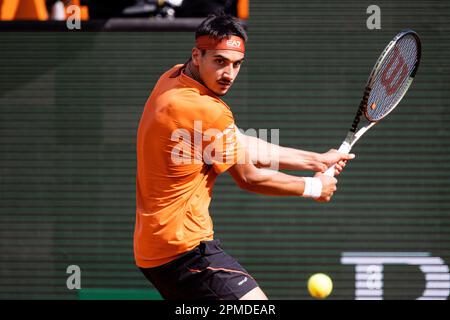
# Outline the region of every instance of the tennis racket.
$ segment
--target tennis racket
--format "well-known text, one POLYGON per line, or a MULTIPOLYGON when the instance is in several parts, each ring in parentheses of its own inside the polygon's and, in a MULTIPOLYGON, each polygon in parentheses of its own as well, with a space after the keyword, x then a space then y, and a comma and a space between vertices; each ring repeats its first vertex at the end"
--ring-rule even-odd
MULTIPOLYGON (((362 136, 366 132, 382 119, 386 117, 399 103, 410 86, 417 71, 420 62, 421 54, 421 42, 417 33, 412 30, 405 30, 398 33, 382 52, 371 72, 367 82, 361 102, 351 127, 344 141, 341 145, 338 151, 342 153, 349 153, 353 146, 362 136), (363 114, 367 122, 357 131, 360 122, 363 114)), ((328 168, 325 174, 329 176, 334 176, 334 166, 328 168)))

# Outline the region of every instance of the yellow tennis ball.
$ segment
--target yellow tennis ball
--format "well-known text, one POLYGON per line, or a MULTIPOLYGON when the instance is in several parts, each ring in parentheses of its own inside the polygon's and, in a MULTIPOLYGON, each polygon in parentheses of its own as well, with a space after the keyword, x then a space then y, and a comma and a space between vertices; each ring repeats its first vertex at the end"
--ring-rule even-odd
POLYGON ((333 288, 333 286, 331 278, 325 274, 321 273, 318 273, 313 275, 309 278, 307 286, 308 286, 308 290, 311 295, 312 296, 316 298, 326 298, 331 292, 333 288))

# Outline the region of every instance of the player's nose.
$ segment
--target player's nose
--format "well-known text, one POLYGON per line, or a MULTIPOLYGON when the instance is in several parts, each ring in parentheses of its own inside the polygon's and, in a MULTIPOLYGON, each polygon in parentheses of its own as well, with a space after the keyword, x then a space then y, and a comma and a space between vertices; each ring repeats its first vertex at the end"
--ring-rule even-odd
POLYGON ((229 81, 232 81, 234 78, 234 70, 232 64, 228 66, 224 69, 223 78, 229 81))

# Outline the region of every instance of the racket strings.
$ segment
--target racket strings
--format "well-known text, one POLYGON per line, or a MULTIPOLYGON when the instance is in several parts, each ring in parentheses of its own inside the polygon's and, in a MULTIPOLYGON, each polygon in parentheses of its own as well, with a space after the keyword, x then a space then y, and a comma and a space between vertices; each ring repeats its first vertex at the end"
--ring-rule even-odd
POLYGON ((397 105, 398 101, 402 98, 408 87, 410 76, 414 69, 418 56, 418 46, 417 41, 413 35, 406 35, 397 42, 393 48, 387 55, 379 67, 379 72, 376 74, 369 97, 366 112, 367 117, 372 121, 378 121, 386 115, 397 105))

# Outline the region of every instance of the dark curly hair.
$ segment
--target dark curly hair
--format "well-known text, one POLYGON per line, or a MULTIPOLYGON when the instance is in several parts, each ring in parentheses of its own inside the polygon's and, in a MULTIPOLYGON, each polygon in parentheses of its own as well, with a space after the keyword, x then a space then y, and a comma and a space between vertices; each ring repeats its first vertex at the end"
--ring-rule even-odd
POLYGON ((248 40, 247 34, 243 26, 237 18, 233 16, 223 13, 209 15, 201 24, 200 24, 195 33, 195 38, 197 38, 204 35, 208 35, 214 39, 221 40, 230 36, 238 36, 242 38, 245 42, 248 40))

